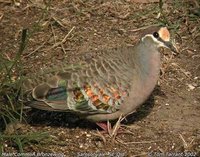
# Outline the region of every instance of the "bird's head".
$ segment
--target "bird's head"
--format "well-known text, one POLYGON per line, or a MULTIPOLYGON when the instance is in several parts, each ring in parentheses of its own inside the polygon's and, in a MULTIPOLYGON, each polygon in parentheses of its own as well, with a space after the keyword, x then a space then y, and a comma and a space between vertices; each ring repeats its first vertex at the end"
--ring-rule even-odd
POLYGON ((149 41, 151 45, 155 46, 159 48, 160 47, 164 47, 168 48, 172 51, 176 53, 178 52, 177 48, 176 47, 172 42, 170 39, 170 35, 169 30, 165 27, 159 27, 161 28, 157 28, 152 31, 151 29, 151 33, 146 34, 142 39, 142 43, 143 42, 149 41))

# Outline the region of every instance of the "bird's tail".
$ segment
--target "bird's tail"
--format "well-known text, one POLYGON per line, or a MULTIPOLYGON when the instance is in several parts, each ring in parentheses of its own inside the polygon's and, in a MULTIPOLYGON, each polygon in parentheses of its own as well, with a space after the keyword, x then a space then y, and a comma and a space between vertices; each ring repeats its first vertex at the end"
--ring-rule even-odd
POLYGON ((28 79, 23 82, 22 89, 21 91, 19 100, 23 102, 25 106, 28 106, 42 110, 54 111, 65 110, 67 109, 67 100, 68 92, 66 88, 66 81, 56 76, 52 76, 51 78, 44 82, 36 84, 36 83, 31 80, 28 79))

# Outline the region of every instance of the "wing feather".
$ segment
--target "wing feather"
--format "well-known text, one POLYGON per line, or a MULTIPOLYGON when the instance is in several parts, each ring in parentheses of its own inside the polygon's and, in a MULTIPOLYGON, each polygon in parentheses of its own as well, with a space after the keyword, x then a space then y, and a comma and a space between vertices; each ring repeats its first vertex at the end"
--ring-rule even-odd
MULTIPOLYGON (((29 95, 29 100, 28 100, 29 105, 40 109, 51 110, 62 110, 78 112, 91 114, 98 113, 107 113, 116 112, 123 103, 125 98, 128 96, 130 87, 131 87, 130 83, 134 74, 133 67, 134 64, 132 63, 128 54, 130 50, 125 48, 123 49, 108 51, 103 55, 96 58, 91 58, 90 62, 83 62, 83 64, 77 65, 65 66, 67 67, 62 66, 62 70, 58 72, 54 75, 49 75, 45 82, 43 78, 38 78, 44 82, 36 80, 36 82, 40 84, 34 87, 32 82, 24 85, 30 90, 25 89, 31 93, 25 95, 29 95), (30 94, 34 100, 30 100, 30 94)), ((55 72, 53 69, 51 72, 55 72)))

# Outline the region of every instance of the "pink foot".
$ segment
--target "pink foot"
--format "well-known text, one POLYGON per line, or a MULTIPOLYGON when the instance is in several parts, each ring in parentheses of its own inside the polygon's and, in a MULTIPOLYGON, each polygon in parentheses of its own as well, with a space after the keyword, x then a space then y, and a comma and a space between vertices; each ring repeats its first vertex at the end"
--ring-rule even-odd
POLYGON ((106 123, 100 122, 96 122, 96 123, 102 130, 103 128, 103 132, 104 130, 107 134, 108 132, 108 125, 106 123))

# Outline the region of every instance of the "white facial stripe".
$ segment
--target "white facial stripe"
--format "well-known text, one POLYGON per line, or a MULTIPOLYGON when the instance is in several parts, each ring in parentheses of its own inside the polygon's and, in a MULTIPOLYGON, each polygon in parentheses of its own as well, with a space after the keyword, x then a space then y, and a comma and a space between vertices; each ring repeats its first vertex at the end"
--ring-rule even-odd
POLYGON ((145 35, 142 39, 143 42, 146 37, 151 37, 156 44, 157 42, 158 47, 166 47, 164 43, 158 40, 151 34, 146 34, 148 35, 145 35))

